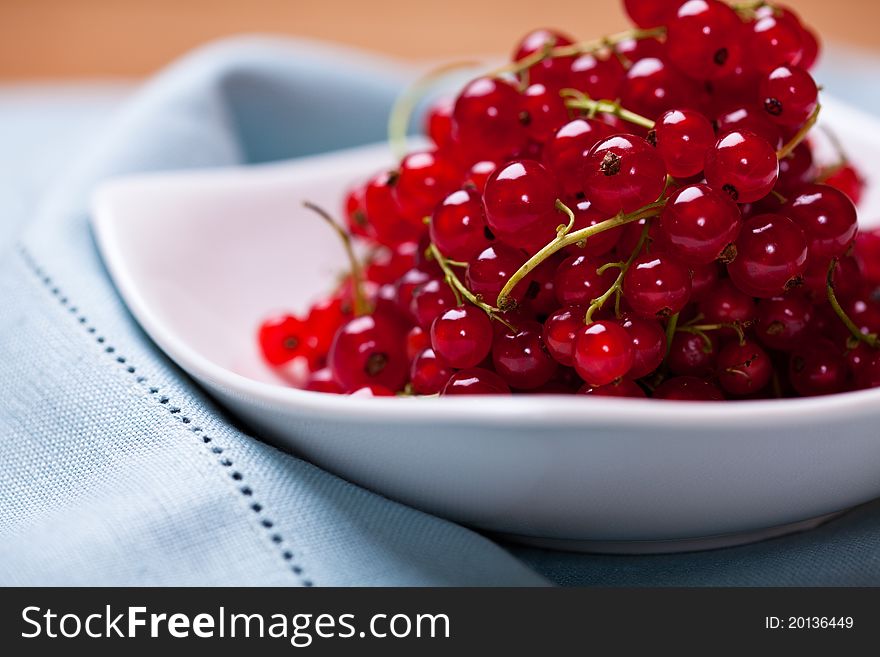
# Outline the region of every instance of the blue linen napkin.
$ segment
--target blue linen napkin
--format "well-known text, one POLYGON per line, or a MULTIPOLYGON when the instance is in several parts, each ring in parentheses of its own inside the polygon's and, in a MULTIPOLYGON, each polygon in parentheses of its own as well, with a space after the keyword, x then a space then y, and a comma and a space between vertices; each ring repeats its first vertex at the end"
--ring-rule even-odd
POLYGON ((97 182, 110 176, 137 171, 225 165, 293 157, 382 139, 390 104, 409 74, 387 62, 314 44, 245 38, 204 48, 163 73, 139 92, 68 176, 52 188, 34 212, 21 205, 20 216, 3 223, 0 245, 0 442, 0 585, 539 585, 548 582, 597 585, 768 584, 880 584, 880 505, 867 506, 814 532, 740 548, 698 554, 651 557, 584 556, 498 545, 471 531, 372 494, 244 434, 150 342, 128 314, 106 276, 87 226, 88 197, 97 182))

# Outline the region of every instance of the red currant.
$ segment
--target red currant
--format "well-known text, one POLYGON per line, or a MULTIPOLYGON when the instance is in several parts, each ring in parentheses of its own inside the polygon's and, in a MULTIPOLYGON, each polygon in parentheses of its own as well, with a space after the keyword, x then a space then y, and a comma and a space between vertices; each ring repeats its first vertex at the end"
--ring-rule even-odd
POLYGON ((587 156, 592 148, 600 139, 610 136, 612 130, 599 120, 579 118, 565 124, 546 142, 543 152, 543 162, 557 177, 566 195, 574 196, 584 191, 584 175, 587 156))
POLYGON ((396 199, 403 215, 416 225, 432 212, 437 203, 458 186, 462 175, 452 163, 440 156, 435 152, 425 151, 412 153, 404 157, 400 165, 399 175, 395 188, 396 199))
POLYGON ((842 192, 828 185, 808 184, 800 187, 784 207, 783 212, 795 222, 803 231, 807 239, 811 257, 829 258, 842 256, 851 246, 856 236, 857 228, 857 219, 856 210, 850 199, 842 192))
POLYGON ((282 365, 300 356, 308 357, 313 353, 309 342, 310 332, 306 322, 292 315, 283 315, 265 320, 259 328, 258 341, 264 360, 272 366, 282 365))
POLYGON ((739 129, 730 132, 721 137, 707 155, 704 171, 709 185, 728 194, 733 200, 739 203, 754 202, 766 196, 773 188, 778 178, 779 166, 776 152, 766 140, 750 131, 739 129))
POLYGON ((454 103, 452 99, 442 99, 434 104, 427 114, 425 124, 425 132, 438 149, 445 149, 453 146, 453 123, 452 118, 454 103))
POLYGON ((304 386, 305 390, 316 392, 336 394, 343 394, 344 390, 334 378, 331 369, 327 367, 312 372, 309 376, 304 386))
POLYGON ((631 337, 633 349, 633 362, 629 374, 631 378, 636 379, 646 376, 654 372, 660 365, 666 354, 667 346, 666 333, 658 321, 635 317, 623 319, 622 324, 631 337))
POLYGON ((766 387, 772 377, 773 365, 767 353, 756 343, 750 340, 745 340, 742 344, 736 341, 728 343, 719 351, 717 359, 717 373, 720 386, 728 393, 739 396, 750 395, 759 392, 766 387))
POLYGON ((698 80, 716 79, 727 75, 740 63, 743 54, 741 44, 742 22, 734 10, 726 4, 717 0, 689 0, 681 5, 667 26, 667 48, 670 61, 689 76, 698 80))
MULTIPOLYGON (((521 251, 502 244, 496 243, 482 251, 476 258, 472 259, 465 271, 465 279, 468 289, 489 303, 494 303, 505 284, 520 267, 526 259, 525 254, 521 251)), ((527 290, 530 278, 516 285, 509 295, 509 300, 518 303, 522 301, 527 290)))
POLYGON ((671 196, 659 220, 658 235, 669 251, 683 263, 689 265, 704 265, 717 259, 732 260, 736 254, 734 244, 742 224, 739 208, 726 194, 719 193, 706 185, 699 184, 681 188, 671 196))
POLYGON ((481 195, 473 190, 466 189, 456 191, 447 196, 435 209, 429 228, 431 239, 443 255, 454 260, 467 261, 490 245, 492 239, 485 222, 481 195))
POLYGON ((711 339, 702 335, 687 331, 678 331, 674 335, 670 345, 667 361, 670 370, 677 375, 707 377, 714 373, 717 356, 714 344, 711 339))
POLYGON ((536 250, 548 242, 555 236, 557 227, 564 219, 554 205, 560 194, 559 185, 554 175, 540 163, 533 160, 514 160, 494 172, 487 182, 484 194, 484 201, 487 222, 494 235, 512 246, 536 250))
POLYGON ((399 208, 394 191, 398 178, 398 172, 383 172, 373 177, 367 184, 365 191, 364 207, 368 220, 380 243, 388 245, 411 241, 417 241, 424 228, 421 220, 415 221, 404 217, 399 208))
POLYGON ((551 356, 559 363, 566 366, 573 366, 575 345, 579 333, 584 327, 584 320, 587 308, 579 306, 563 306, 551 314, 544 323, 544 342, 551 356))
POLYGON ((377 313, 370 315, 364 315, 351 319, 338 330, 329 353, 329 365, 334 377, 347 392, 373 384, 379 384, 393 391, 400 390, 406 382, 408 371, 408 360, 405 353, 404 334, 399 324, 386 316, 377 313))
POLYGON ((506 330, 496 334, 492 349, 492 356, 495 370, 512 388, 526 390, 534 389, 545 384, 555 375, 558 363, 552 359, 544 343, 542 325, 534 321, 526 321, 518 324, 516 330, 506 330))
POLYGON ((758 315, 755 331, 757 338, 767 347, 782 351, 789 351, 799 346, 808 335, 813 306, 802 296, 798 294, 788 294, 788 295, 761 300, 758 305, 758 315))
POLYGON ((391 397, 395 396, 395 392, 385 386, 378 384, 367 384, 348 393, 349 396, 366 397, 391 397))
POLYGON ((762 109, 750 104, 739 104, 727 108, 717 116, 715 123, 718 136, 737 130, 747 130, 763 138, 775 149, 781 148, 783 144, 782 134, 779 127, 768 119, 762 109))
POLYGON ((472 161, 482 159, 508 156, 521 148, 525 141, 525 132, 519 118, 519 93, 514 85, 501 79, 484 77, 476 79, 467 85, 456 100, 453 113, 453 135, 462 150, 462 154, 472 161))
POLYGON ((662 59, 655 57, 648 57, 636 61, 628 71, 621 95, 623 105, 629 109, 653 120, 668 109, 686 104, 698 95, 694 83, 662 59))
POLYGON ((676 10, 683 0, 624 0, 624 9, 635 25, 642 28, 651 28, 664 25, 674 16, 676 10))
POLYGON ((844 389, 846 381, 846 363, 833 343, 826 339, 817 339, 793 351, 789 361, 789 379, 796 392, 803 396, 816 396, 840 392, 844 389))
POLYGON ((422 351, 412 360, 410 372, 410 379, 413 389, 417 394, 426 395, 432 395, 440 392, 453 373, 453 369, 447 365, 443 359, 437 356, 433 349, 427 348, 422 351))
POLYGON ((604 264, 602 260, 584 255, 576 255, 565 259, 558 267, 554 279, 554 287, 557 299, 561 305, 580 305, 587 306, 594 300, 606 292, 614 282, 617 276, 617 270, 608 267, 601 275, 596 271, 604 264))
POLYGON ((577 372, 590 386, 600 386, 608 384, 627 375, 634 362, 632 339, 627 331, 618 323, 610 321, 598 321, 581 329, 575 344, 574 363, 577 372))
POLYGON ((633 311, 644 317, 655 318, 666 318, 681 311, 689 300, 691 289, 691 280, 689 270, 673 258, 666 254, 647 254, 637 258, 628 269, 623 279, 623 296, 633 311))
MULTIPOLYGON (((519 61, 536 53, 551 48, 570 45, 574 42, 569 36, 557 30, 551 29, 537 29, 526 35, 517 46, 514 53, 513 61, 519 61)), ((532 83, 539 83, 557 90, 566 85, 568 70, 573 57, 547 57, 528 69, 528 80, 532 83)))
POLYGON ((779 11, 777 7, 768 5, 757 10, 756 20, 749 25, 750 35, 748 46, 751 61, 758 67, 767 70, 783 65, 796 65, 802 60, 802 29, 792 14, 779 11))
POLYGON ((589 384, 585 384, 578 390, 577 394, 605 397, 642 398, 646 396, 644 391, 640 386, 630 379, 620 379, 604 386, 592 386, 589 384))
POLYGON ((789 218, 776 214, 763 214, 745 221, 737 243, 737 258, 727 266, 731 279, 738 288, 749 295, 759 297, 774 297, 800 284, 806 267, 808 250, 803 231, 789 218))
POLYGON ((522 95, 520 117, 530 138, 539 142, 544 142, 569 120, 569 116, 563 100, 557 91, 539 83, 534 83, 525 89, 522 95))
POLYGON ((595 99, 614 99, 619 98, 626 72, 619 58, 612 53, 603 57, 592 53, 583 53, 572 62, 568 83, 572 87, 595 99))
POLYGON ((654 138, 657 150, 663 160, 669 175, 679 178, 685 178, 697 175, 703 170, 706 153, 714 146, 716 139, 712 126, 708 119, 700 113, 690 109, 672 109, 663 113, 657 121, 654 131, 654 138))
POLYGON ((867 281, 875 285, 880 285, 880 228, 869 232, 867 231, 859 233, 856 240, 854 254, 862 274, 867 281))
POLYGON ((510 388, 502 378, 492 371, 475 367, 458 371, 451 376, 441 391, 440 395, 510 395, 510 388))
POLYGON ((472 305, 466 305, 449 309, 435 319, 431 327, 431 340, 434 351, 453 367, 459 369, 475 367, 487 357, 491 348, 494 334, 491 322, 485 312, 472 305))
POLYGON ((656 399, 660 399, 680 401, 724 401, 724 396, 717 386, 700 378, 688 376, 681 376, 667 380, 655 389, 652 396, 656 399))
POLYGON ((441 279, 432 279, 414 290, 410 310, 411 314, 419 325, 426 329, 430 328, 434 319, 448 309, 456 306, 456 297, 447 283, 441 279))
POLYGON ((584 185, 587 197, 597 208, 610 216, 621 212, 630 213, 656 200, 664 190, 666 182, 666 170, 662 160, 655 149, 642 138, 632 135, 616 135, 606 138, 593 146, 586 160, 584 185))
POLYGON ((804 124, 818 106, 818 90, 815 82, 808 72, 798 67, 790 66, 781 66, 771 71, 761 80, 759 93, 764 110, 772 122, 783 126, 796 128, 804 124))

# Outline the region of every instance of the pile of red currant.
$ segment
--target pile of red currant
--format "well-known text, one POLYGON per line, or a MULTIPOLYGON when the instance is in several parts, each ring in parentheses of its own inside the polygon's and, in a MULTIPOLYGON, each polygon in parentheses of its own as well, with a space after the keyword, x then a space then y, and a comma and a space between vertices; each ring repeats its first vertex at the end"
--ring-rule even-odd
POLYGON ((299 358, 309 366, 306 390, 368 396, 532 393, 579 394, 683 400, 752 399, 819 395, 880 386, 880 232, 858 234, 856 207, 864 184, 841 150, 837 164, 818 166, 809 136, 820 110, 817 85, 809 72, 820 50, 816 36, 791 9, 769 2, 724 3, 718 0, 624 0, 636 29, 580 44, 557 30, 534 30, 518 44, 511 64, 467 83, 454 101, 436 103, 425 120, 432 147, 405 155, 394 170, 380 172, 347 195, 344 227, 336 225, 348 248, 352 268, 341 286, 302 316, 286 315, 263 322, 258 337, 266 362, 279 367, 299 358), (369 257, 359 263, 350 239, 366 241, 369 257))

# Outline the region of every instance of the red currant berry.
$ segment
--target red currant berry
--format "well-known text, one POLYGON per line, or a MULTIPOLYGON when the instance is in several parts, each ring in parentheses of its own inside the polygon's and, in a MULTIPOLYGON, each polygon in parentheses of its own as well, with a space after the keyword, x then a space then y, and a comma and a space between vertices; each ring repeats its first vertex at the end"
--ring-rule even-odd
POLYGON ((444 149, 452 147, 454 142, 453 137, 453 122, 452 118, 454 103, 453 99, 442 99, 434 104, 426 115, 425 126, 425 132, 438 149, 444 149))
POLYGON ((674 109, 665 111, 657 121, 654 131, 654 138, 657 150, 663 160, 669 175, 679 178, 685 178, 697 175, 703 170, 706 153, 714 146, 716 139, 712 126, 708 119, 700 113, 690 109, 674 109))
POLYGON ((709 80, 727 76, 740 63, 743 54, 741 44, 742 21, 730 6, 717 0, 689 0, 681 5, 667 26, 667 49, 670 61, 683 72, 696 80, 709 80))
POLYGON ((469 368, 458 371, 451 376, 441 391, 440 395, 510 395, 510 389, 504 380, 494 372, 481 368, 469 368))
POLYGON ((874 351, 871 358, 864 365, 856 379, 857 386, 862 389, 875 388, 880 387, 880 353, 874 351))
POLYGON ((374 237, 373 230, 367 219, 365 204, 365 186, 358 185, 351 188, 346 196, 345 205, 345 210, 346 224, 350 233, 361 237, 370 238, 374 237))
POLYGON ((416 224, 421 221, 432 212, 437 203, 458 186, 462 175, 454 165, 434 152, 425 151, 412 153, 403 158, 401 164, 395 190, 397 201, 403 215, 416 224))
POLYGON ((802 230, 789 218, 776 214, 765 214, 751 218, 745 222, 737 242, 737 258, 727 266, 731 280, 742 291, 749 295, 764 298, 776 296, 800 284, 807 264, 807 243, 802 230))
POLYGON ((398 322, 384 315, 376 313, 371 315, 364 315, 351 319, 338 330, 330 350, 328 363, 335 379, 345 390, 350 391, 373 384, 382 385, 394 391, 401 389, 406 381, 408 373, 408 360, 405 353, 404 334, 398 322))
POLYGON ((662 160, 655 149, 642 138, 631 135, 615 135, 599 142, 591 150, 586 160, 584 185, 587 196, 599 211, 604 211, 610 216, 621 212, 630 213, 656 200, 664 190, 666 181, 666 170, 662 160))
POLYGON ((651 28, 664 25, 675 15, 675 11, 683 0, 624 0, 624 7, 627 14, 636 26, 643 28, 651 28))
MULTIPOLYGON (((494 303, 505 284, 520 267, 526 259, 522 251, 497 243, 482 251, 477 257, 471 260, 465 272, 465 282, 469 290, 483 299, 490 303, 494 303)), ((509 300, 518 303, 522 301, 529 285, 530 279, 522 281, 514 287, 510 294, 509 300)))
POLYGON ((445 256, 454 260, 468 261, 476 254, 488 247, 491 241, 485 221, 481 196, 475 191, 467 189, 456 191, 449 195, 435 208, 429 228, 431 240, 445 256))
POLYGON ((866 186, 865 181, 853 166, 848 164, 833 172, 826 178, 825 183, 838 189, 843 192, 857 205, 861 200, 866 186))
POLYGON ((778 126, 769 120, 763 110, 749 104, 740 104, 728 108, 718 115, 715 122, 717 134, 722 135, 738 130, 747 130, 763 138, 775 149, 781 148, 783 144, 782 134, 778 126))
POLYGON ((704 171, 709 185, 728 194, 733 200, 739 203, 755 202, 770 193, 777 181, 779 168, 776 152, 766 140, 752 132, 745 130, 735 130, 724 135, 707 154, 704 171))
POLYGON ((383 172, 373 177, 366 185, 364 206, 368 220, 379 242, 386 245, 391 245, 411 241, 417 241, 424 229, 424 224, 406 218, 402 215, 398 206, 394 189, 398 180, 398 172, 383 172))
POLYGON ((449 309, 435 319, 431 327, 431 340, 434 351, 453 367, 459 369, 475 367, 487 357, 492 345, 494 331, 490 320, 485 312, 473 305, 466 305, 449 309))
POLYGON ((344 392, 342 388, 339 384, 333 377, 332 371, 327 367, 311 372, 303 388, 308 391, 335 394, 343 394, 344 392))
POLYGON ((717 372, 719 385, 728 393, 739 396, 750 395, 759 392, 766 387, 771 378, 773 370, 772 362, 766 352, 756 343, 750 340, 745 340, 741 345, 738 341, 730 342, 719 351, 717 359, 717 372))
MULTIPOLYGON (((536 53, 545 51, 550 48, 572 45, 573 41, 569 36, 557 30, 551 29, 538 29, 529 33, 519 42, 514 53, 513 61, 519 61, 536 53)), ((528 80, 532 83, 539 83, 553 89, 559 89, 566 85, 568 70, 573 57, 547 57, 528 69, 528 80)))
POLYGON ((576 340, 580 332, 584 327, 586 308, 579 306, 564 306, 551 314, 544 323, 544 342, 551 356, 559 363, 569 367, 574 365, 574 353, 576 340))
POLYGON ((758 315, 755 331, 757 338, 767 347, 782 351, 789 351, 799 346, 807 336, 812 314, 812 305, 802 296, 798 294, 789 294, 784 296, 761 300, 758 305, 758 315))
POLYGON ((688 376, 706 377, 714 374, 717 356, 713 342, 706 336, 686 331, 678 331, 674 335, 670 345, 667 361, 670 370, 677 375, 688 376))
POLYGON ((630 65, 642 59, 649 58, 655 58, 662 59, 666 57, 666 52, 665 45, 655 38, 625 38, 617 43, 615 47, 615 53, 630 65))
POLYGON ((802 58, 802 29, 792 14, 779 11, 777 7, 768 5, 757 10, 756 20, 748 26, 750 31, 748 42, 749 59, 756 67, 767 70, 780 66, 798 64, 802 58))
POLYGON ((789 156, 782 158, 779 162, 779 178, 775 190, 784 196, 792 194, 801 186, 810 182, 815 179, 816 175, 812 152, 809 143, 805 141, 800 143, 789 156))
POLYGON ((400 313, 407 317, 412 317, 411 312, 413 298, 416 290, 433 278, 437 275, 429 272, 422 268, 417 267, 409 270, 400 278, 396 284, 396 299, 397 307, 400 313))
POLYGON ((759 92, 764 111, 772 121, 780 125, 793 128, 803 125, 818 106, 818 90, 815 82, 808 72, 798 67, 781 66, 769 72, 761 81, 759 92))
POLYGON ((628 72, 621 95, 623 106, 649 118, 654 119, 667 110, 677 106, 682 106, 693 100, 697 94, 693 82, 663 60, 655 57, 648 57, 635 62, 628 72))
POLYGON ((377 384, 369 384, 356 389, 348 393, 349 396, 366 397, 391 397, 395 396, 395 392, 385 386, 377 384))
POLYGON ((632 339, 627 331, 618 323, 610 321, 599 321, 582 328, 575 343, 574 364, 577 372, 590 386, 600 386, 608 384, 627 375, 634 361, 632 339))
POLYGON ((543 152, 543 162, 557 177, 566 195, 573 196, 583 192, 584 182, 583 182, 587 156, 594 145, 600 140, 611 135, 611 129, 599 120, 578 118, 564 125, 546 142, 543 152))
POLYGON ((411 361, 420 353, 424 350, 431 347, 430 335, 429 331, 419 326, 414 326, 408 332, 406 338, 406 350, 407 358, 411 361))
POLYGON ((614 99, 619 98, 626 72, 619 58, 612 53, 602 57, 592 53, 583 53, 572 62, 568 83, 572 87, 595 99, 614 99))
POLYGON ((706 185, 699 184, 681 188, 671 196, 659 220, 658 237, 671 253, 686 265, 703 265, 718 259, 728 261, 735 258, 736 253, 734 245, 742 224, 739 208, 726 194, 719 193, 706 185))
POLYGON ((540 321, 559 307, 555 291, 555 273, 562 258, 558 256, 548 258, 529 274, 529 279, 523 299, 523 304, 531 315, 535 317, 540 321))
POLYGON ((292 315, 283 315, 265 320, 260 326, 258 334, 258 340, 261 352, 265 361, 272 366, 282 365, 300 356, 310 357, 312 353, 309 339, 311 334, 306 322, 292 315))
POLYGON ((544 142, 554 134, 556 130, 569 120, 569 116, 563 100, 558 92, 539 83, 532 83, 522 94, 520 118, 530 138, 539 142, 544 142))
POLYGON ((724 397, 721 391, 713 384, 700 378, 688 376, 681 376, 667 380, 655 389, 652 396, 656 399, 660 399, 680 401, 723 401, 724 397))
POLYGON ((821 48, 818 36, 814 31, 802 25, 801 35, 802 49, 802 55, 798 65, 802 68, 809 71, 814 67, 819 57, 821 48))
POLYGON ((432 395, 440 392, 453 373, 453 369, 446 364, 432 349, 428 348, 422 351, 411 361, 410 378, 414 392, 421 395, 432 395))
POLYGON ((456 100, 453 115, 453 133, 462 153, 472 161, 479 159, 504 157, 519 150, 525 142, 525 133, 519 119, 519 93, 514 85, 501 79, 484 77, 476 79, 467 85, 456 100))
POLYGON ((825 339, 819 339, 801 347, 792 352, 789 362, 789 379, 796 392, 803 396, 816 396, 830 394, 843 391, 846 383, 846 362, 833 343, 825 339))
POLYGON ((404 274, 415 265, 416 254, 418 247, 417 242, 403 242, 390 247, 383 247, 376 250, 366 268, 365 275, 367 280, 380 285, 394 283, 404 274))
POLYGON ((497 169, 498 163, 492 160, 479 160, 472 165, 465 179, 465 185, 473 187, 480 195, 484 191, 486 183, 491 175, 497 169))
POLYGON ((818 184, 808 184, 800 187, 784 207, 783 212, 795 222, 803 231, 807 239, 811 257, 819 257, 828 259, 841 256, 849 249, 855 238, 857 230, 857 220, 856 209, 851 201, 845 194, 830 186, 818 184))
POLYGON ((585 384, 578 390, 577 394, 605 397, 638 398, 643 398, 646 396, 644 391, 640 386, 630 379, 621 379, 606 385, 593 387, 589 384, 585 384))
POLYGON ((865 279, 870 283, 876 285, 880 285, 880 228, 869 232, 860 232, 857 237, 855 244, 854 254, 860 270, 865 279))
MULTIPOLYGON (((609 252, 616 246, 626 227, 622 226, 596 233, 580 245, 574 245, 566 248, 563 252, 574 255, 585 255, 593 257, 603 256, 609 252)), ((606 214, 600 211, 588 200, 579 200, 569 206, 572 210, 575 216, 572 232, 596 225, 603 222, 609 218, 606 214)))
POLYGON ((634 317, 623 319, 622 326, 627 330, 632 340, 634 360, 629 373, 630 378, 637 379, 649 375, 659 367, 666 354, 667 346, 665 331, 658 321, 634 317))
POLYGON ((696 303, 702 302, 713 290, 719 279, 719 273, 717 264, 713 262, 708 264, 691 267, 692 283, 692 289, 690 301, 696 303))
POLYGON ((614 282, 617 276, 617 270, 608 267, 601 275, 596 271, 604 264, 602 260, 584 255, 576 255, 565 259, 558 267, 554 279, 554 287, 557 299, 561 305, 580 305, 587 306, 594 300, 606 292, 614 282))
POLYGON ((644 317, 653 318, 666 318, 681 311, 689 300, 691 291, 691 280, 689 270, 673 258, 666 254, 647 254, 637 258, 628 269, 623 279, 623 296, 634 312, 644 317))
POLYGON ((533 160, 514 160, 494 172, 487 182, 484 194, 484 202, 487 222, 494 235, 512 246, 529 249, 540 248, 555 236, 557 227, 564 219, 554 205, 560 194, 559 185, 554 175, 540 163, 533 160))
POLYGON ((496 334, 492 349, 492 356, 495 370, 512 388, 526 390, 537 388, 548 382, 557 372, 557 362, 553 360, 544 344, 542 324, 534 321, 525 321, 518 324, 516 330, 506 330, 496 334))
POLYGON ((410 310, 411 314, 419 325, 426 329, 430 328, 434 319, 448 309, 456 306, 456 297, 447 283, 441 279, 432 279, 414 290, 410 310))

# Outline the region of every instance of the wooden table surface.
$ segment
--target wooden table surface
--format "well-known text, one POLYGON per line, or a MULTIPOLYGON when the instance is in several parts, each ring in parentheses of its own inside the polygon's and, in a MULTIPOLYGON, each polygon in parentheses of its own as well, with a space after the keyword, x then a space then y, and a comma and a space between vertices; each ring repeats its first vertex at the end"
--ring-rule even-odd
MULTIPOLYGON (((407 58, 451 58, 473 53, 506 53, 522 34, 536 26, 558 26, 584 40, 626 28, 619 0, 442 0, 437 3, 417 0, 0 0, 0 79, 100 76, 138 76, 148 74, 192 47, 215 38, 245 32, 264 32, 303 36, 341 42, 407 58)), ((880 3, 876 0, 788 0, 826 39, 880 51, 880 3)))

